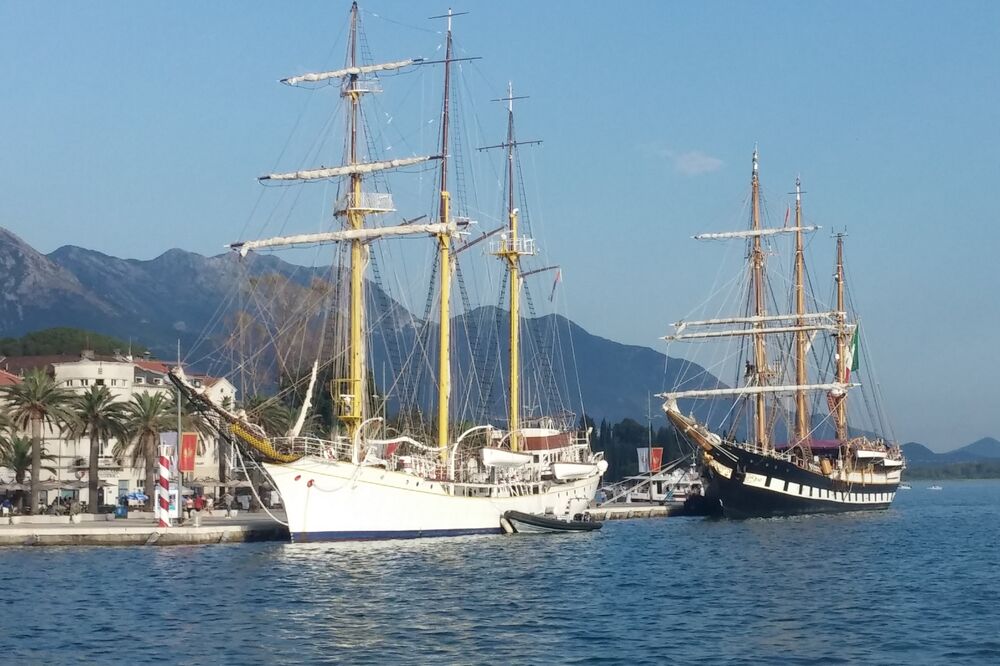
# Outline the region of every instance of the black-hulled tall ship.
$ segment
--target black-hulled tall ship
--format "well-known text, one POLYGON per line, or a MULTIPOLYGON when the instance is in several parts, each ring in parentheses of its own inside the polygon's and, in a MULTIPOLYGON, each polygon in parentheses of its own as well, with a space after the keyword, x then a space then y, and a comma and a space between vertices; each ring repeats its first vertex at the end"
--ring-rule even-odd
POLYGON ((809 292, 805 261, 805 234, 819 228, 803 224, 800 185, 796 180, 794 223, 770 228, 762 226, 758 155, 753 155, 749 230, 697 235, 698 240, 743 240, 746 244, 746 265, 733 289, 742 308, 733 316, 677 322, 667 341, 729 342, 722 361, 738 363, 734 387, 685 390, 683 378, 671 391, 660 395, 667 418, 680 433, 700 448, 707 497, 725 517, 742 518, 887 509, 895 497, 904 463, 899 447, 873 431, 888 431, 877 394, 859 390, 859 321, 848 311, 843 253, 844 234, 836 234, 836 271, 834 277, 834 308, 820 308, 809 292), (780 301, 769 280, 768 261, 782 236, 794 238, 792 293, 780 301), (864 431, 850 426, 848 419, 849 392, 852 404, 859 395, 872 421, 864 431), (699 410, 698 417, 681 413, 678 400, 709 399, 713 407, 699 410))

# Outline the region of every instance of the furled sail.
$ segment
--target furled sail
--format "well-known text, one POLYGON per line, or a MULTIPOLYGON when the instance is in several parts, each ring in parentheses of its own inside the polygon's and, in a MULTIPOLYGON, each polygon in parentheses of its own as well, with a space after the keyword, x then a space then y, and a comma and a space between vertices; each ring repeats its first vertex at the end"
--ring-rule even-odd
POLYGON ((823 319, 834 320, 845 317, 847 313, 832 311, 826 312, 814 312, 802 314, 783 314, 722 318, 674 322, 673 326, 679 331, 685 328, 695 326, 704 326, 725 324, 756 323, 774 322, 800 319, 805 320, 812 320, 823 319))
POLYGON ((355 174, 365 174, 378 171, 409 166, 440 158, 436 156, 418 156, 413 157, 365 163, 290 172, 269 174, 258 178, 259 181, 272 180, 312 180, 333 178, 355 174))
POLYGON ((316 73, 308 73, 281 79, 280 82, 287 85, 295 85, 306 82, 320 82, 325 80, 342 78, 353 75, 358 75, 383 71, 395 70, 421 62, 424 58, 414 58, 405 60, 371 65, 348 67, 343 69, 316 73))
POLYGON ((298 437, 303 427, 309 411, 311 409, 313 392, 318 373, 319 361, 315 360, 313 365, 307 390, 306 391, 304 400, 295 423, 291 430, 288 433, 288 437, 294 438, 298 437))
POLYGON ((730 232, 709 233, 699 234, 692 237, 697 240, 714 240, 757 237, 768 236, 786 233, 794 233, 799 231, 810 232, 821 228, 818 226, 807 226, 805 227, 790 227, 736 231, 730 232))
POLYGON ((849 388, 860 387, 859 383, 827 383, 823 384, 794 385, 772 386, 751 386, 723 389, 708 389, 661 393, 655 396, 667 401, 685 398, 697 398, 733 395, 753 395, 769 393, 791 393, 799 390, 806 391, 837 390, 843 391, 849 388))
POLYGON ((384 237, 414 235, 455 235, 458 231, 458 225, 453 221, 446 223, 418 224, 352 229, 318 233, 276 237, 268 239, 236 242, 226 246, 245 257, 250 250, 312 244, 341 242, 357 240, 366 241, 384 237))
POLYGON ((814 325, 793 326, 762 328, 751 328, 721 331, 705 331, 664 336, 662 339, 668 341, 678 341, 683 340, 717 338, 759 335, 797 332, 804 331, 826 330, 835 331, 839 330, 835 324, 812 324, 814 325))

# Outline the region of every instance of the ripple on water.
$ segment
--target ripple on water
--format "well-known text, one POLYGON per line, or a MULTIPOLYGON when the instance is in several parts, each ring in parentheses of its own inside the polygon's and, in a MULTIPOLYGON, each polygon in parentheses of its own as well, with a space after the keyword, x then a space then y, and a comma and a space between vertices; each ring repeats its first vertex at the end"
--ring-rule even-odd
POLYGON ((151 663, 169 654, 169 662, 214 663, 423 662, 512 663, 789 663, 997 662, 1000 658, 1000 568, 996 549, 1000 527, 1000 482, 949 483, 943 492, 902 492, 890 512, 735 522, 679 519, 608 522, 600 532, 577 535, 487 537, 352 544, 257 544, 167 548, 28 548, 0 550, 0 588, 5 600, 0 639, 8 663, 36 662, 151 663))

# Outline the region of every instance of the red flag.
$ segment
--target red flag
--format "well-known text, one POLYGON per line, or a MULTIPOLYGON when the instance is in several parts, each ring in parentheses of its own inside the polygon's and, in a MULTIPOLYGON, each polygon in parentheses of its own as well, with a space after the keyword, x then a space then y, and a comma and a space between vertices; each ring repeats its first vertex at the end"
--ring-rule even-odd
POLYGON ((194 472, 196 451, 197 447, 197 433, 183 433, 181 443, 181 448, 179 462, 179 470, 182 472, 194 472))
POLYGON ((663 449, 662 447, 653 447, 651 450, 651 456, 650 471, 655 473, 657 471, 662 467, 663 449))

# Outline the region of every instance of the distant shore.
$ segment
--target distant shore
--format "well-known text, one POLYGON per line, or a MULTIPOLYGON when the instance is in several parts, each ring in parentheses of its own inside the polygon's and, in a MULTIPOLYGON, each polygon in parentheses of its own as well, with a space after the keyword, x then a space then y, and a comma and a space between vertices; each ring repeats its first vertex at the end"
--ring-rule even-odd
POLYGON ((903 480, 948 479, 1000 479, 1000 460, 996 461, 956 463, 910 467, 904 469, 903 480))

